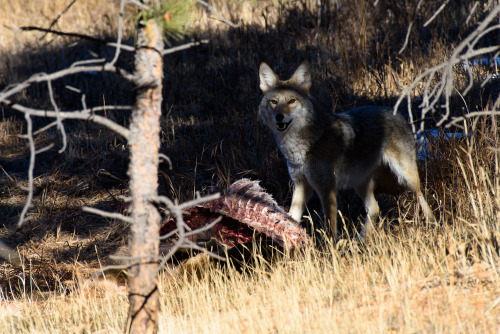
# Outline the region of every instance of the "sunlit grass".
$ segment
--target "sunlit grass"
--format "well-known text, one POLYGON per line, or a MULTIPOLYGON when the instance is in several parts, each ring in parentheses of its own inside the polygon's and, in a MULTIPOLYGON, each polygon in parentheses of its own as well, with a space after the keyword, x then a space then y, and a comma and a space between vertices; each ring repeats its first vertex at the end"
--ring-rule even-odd
MULTIPOLYGON (((448 227, 426 230, 415 226, 399 237, 377 233, 368 245, 363 249, 347 244, 335 247, 331 244, 321 251, 311 249, 296 257, 279 259, 270 266, 264 261, 240 271, 213 263, 202 257, 192 271, 179 268, 172 272, 165 272, 160 276, 161 306, 160 327, 161 333, 197 333, 224 332, 337 333, 353 332, 376 333, 381 332, 494 333, 498 330, 500 285, 497 256, 491 263, 488 256, 464 252, 464 246, 474 242, 463 238, 467 231, 448 227)), ((121 331, 127 308, 126 290, 110 281, 83 281, 74 290, 66 287, 57 292, 42 294, 35 292, 22 298, 3 296, 1 326, 7 333, 22 332, 56 333, 106 331, 112 333, 121 331)), ((488 242, 482 242, 475 250, 491 248, 488 242)))

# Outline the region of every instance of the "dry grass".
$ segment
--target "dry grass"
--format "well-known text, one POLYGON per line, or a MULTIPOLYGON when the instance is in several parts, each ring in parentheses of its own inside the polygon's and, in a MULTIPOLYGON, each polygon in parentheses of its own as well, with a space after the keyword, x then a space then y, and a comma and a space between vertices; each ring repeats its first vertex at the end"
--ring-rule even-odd
MULTIPOLYGON (((494 333, 498 331, 500 313, 499 306, 500 281, 498 269, 499 262, 493 262, 479 255, 484 251, 496 251, 482 241, 475 250, 465 248, 475 241, 464 238, 468 231, 450 228, 425 230, 414 225, 401 236, 377 235, 366 249, 360 250, 348 244, 334 247, 330 244, 323 252, 312 250, 303 256, 276 260, 271 266, 264 261, 241 272, 202 261, 198 264, 195 276, 191 270, 162 275, 160 282, 162 312, 160 326, 161 333, 203 333, 220 332, 265 333, 269 332, 290 333, 400 332, 465 333, 494 333)), ((51 333, 94 332, 119 333, 126 314, 126 291, 110 282, 89 283, 85 281, 74 289, 61 284, 62 290, 39 297, 39 292, 27 289, 25 298, 3 298, 2 327, 9 332, 42 332, 51 333)))
MULTIPOLYGON (((322 332, 498 333, 500 326, 500 175, 498 118, 486 117, 464 126, 470 134, 461 138, 429 137, 429 158, 420 162, 421 177, 429 203, 440 219, 439 226, 426 225, 412 195, 379 196, 382 212, 377 235, 362 249, 349 242, 363 214, 361 202, 351 192, 342 193, 340 207, 345 224, 341 241, 336 244, 319 234, 318 248, 294 258, 280 257, 270 262, 256 254, 257 262, 240 270, 204 260, 166 271, 161 276, 161 332, 214 332, 271 333, 322 332)), ((339 1, 335 8, 325 8, 319 26, 317 1, 291 2, 279 7, 268 1, 212 1, 222 14, 243 25, 233 30, 197 11, 191 36, 211 38, 209 45, 166 57, 162 149, 173 160, 173 170, 161 169, 159 192, 182 201, 222 180, 226 185, 243 176, 258 179, 284 207, 290 203, 289 177, 282 158, 271 136, 255 116, 259 98, 257 68, 264 60, 285 77, 305 58, 313 65, 313 94, 339 112, 361 104, 391 105, 402 88, 424 69, 443 60, 448 52, 483 16, 482 7, 464 24, 475 1, 452 2, 428 29, 420 28, 440 3, 426 0, 418 13, 413 10, 419 1, 386 1, 373 9, 371 0, 339 1), (406 50, 400 54, 409 21, 414 23, 406 50)), ((20 187, 26 185, 28 150, 25 140, 17 136, 26 130, 23 119, 2 105, 0 123, 0 238, 11 246, 18 247, 24 261, 21 268, 0 262, 0 332, 67 333, 120 333, 127 311, 126 288, 112 281, 93 281, 90 274, 126 243, 127 226, 81 212, 83 204, 113 211, 124 211, 124 204, 118 197, 127 193, 127 151, 120 137, 87 122, 67 122, 68 150, 58 155, 61 139, 55 129, 36 137, 37 148, 55 141, 57 147, 37 157, 35 173, 35 194, 29 222, 21 229, 14 227, 27 194, 20 187)), ((0 27, 0 88, 41 71, 50 72, 80 60, 98 56, 112 57, 113 49, 100 44, 48 35, 39 41, 42 33, 20 33, 14 28, 24 25, 48 26, 70 1, 42 1, 37 9, 23 1, 3 1, 0 5, 4 26, 0 27)), ((81 96, 64 88, 68 84, 83 91, 88 105, 131 104, 131 87, 111 76, 84 74, 53 82, 58 106, 68 110, 81 108, 81 96)), ((79 32, 106 40, 115 37, 117 2, 77 1, 53 28, 63 31, 79 32)), ((454 99, 454 113, 486 109, 498 94, 498 81, 484 87, 476 86, 467 97, 454 99)), ((34 107, 49 106, 46 86, 39 85, 28 90, 16 99, 34 107)), ((110 111, 106 116, 127 126, 128 114, 110 111)), ((133 62, 131 54, 123 54, 118 65, 131 68, 133 62)), ((493 70, 482 67, 475 74, 479 79, 493 70)), ((46 120, 35 120, 36 129, 48 124, 46 120)), ((457 68, 458 79, 466 78, 457 68)), ((320 207, 313 201, 311 211, 320 207)), ((316 227, 322 225, 313 217, 316 227)))
MULTIPOLYGON (((33 3, 27 1, 3 0, 0 4, 0 11, 2 15, 2 23, 0 41, 0 59, 0 71, 6 80, 15 80, 19 75, 15 69, 29 59, 22 55, 28 50, 49 50, 68 45, 74 39, 35 31, 24 32, 19 28, 29 26, 48 28, 57 17, 71 2, 66 0, 44 1, 33 3)), ((119 2, 92 0, 90 1, 77 1, 54 25, 51 29, 64 32, 72 32, 92 36, 115 35, 117 26, 116 16, 119 11, 119 2)))

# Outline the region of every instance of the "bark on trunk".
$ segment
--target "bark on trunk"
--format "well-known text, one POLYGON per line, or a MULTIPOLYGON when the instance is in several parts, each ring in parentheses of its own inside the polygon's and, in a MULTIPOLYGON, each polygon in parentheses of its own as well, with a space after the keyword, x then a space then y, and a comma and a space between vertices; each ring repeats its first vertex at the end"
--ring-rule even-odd
POLYGON ((136 89, 136 99, 132 115, 129 143, 131 159, 128 172, 130 179, 130 191, 132 198, 132 217, 134 222, 131 228, 131 233, 129 245, 132 262, 137 261, 141 262, 129 268, 129 309, 126 333, 156 333, 158 329, 159 296, 155 271, 158 265, 157 259, 152 258, 158 256, 160 215, 149 199, 157 195, 160 138, 159 140, 162 93, 162 81, 163 67, 161 54, 163 47, 162 32, 158 26, 153 20, 149 20, 138 32, 137 47, 135 62, 135 74, 138 81, 136 89))

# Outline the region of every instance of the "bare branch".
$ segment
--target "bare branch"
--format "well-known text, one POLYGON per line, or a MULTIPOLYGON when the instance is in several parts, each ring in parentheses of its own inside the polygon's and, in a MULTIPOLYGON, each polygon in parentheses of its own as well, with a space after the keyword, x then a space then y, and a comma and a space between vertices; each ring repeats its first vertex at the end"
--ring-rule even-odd
POLYGON ((29 145, 30 151, 30 155, 28 171, 28 189, 27 187, 28 193, 27 198, 19 219, 18 224, 19 228, 25 221, 25 217, 28 210, 31 205, 33 194, 33 174, 35 162, 35 157, 36 151, 33 137, 32 132, 32 123, 31 118, 29 114, 25 113, 25 117, 27 125, 27 137, 29 145))
MULTIPOLYGON (((134 46, 127 45, 122 43, 120 46, 120 48, 122 51, 135 52, 135 50, 136 50, 134 46)), ((106 46, 117 47, 118 44, 115 42, 109 42, 104 44, 108 45, 106 46)))
POLYGON ((446 6, 449 2, 449 0, 446 0, 438 9, 431 18, 426 21, 423 26, 426 27, 433 21, 446 6))
POLYGON ((73 37, 82 39, 90 41, 97 43, 106 45, 117 48, 119 45, 121 50, 133 52, 135 51, 135 46, 125 45, 120 42, 120 46, 117 42, 107 42, 101 39, 91 36, 83 34, 70 32, 64 32, 56 30, 43 28, 34 26, 26 26, 19 28, 23 31, 39 31, 49 33, 60 36, 73 37))
POLYGON ((150 7, 144 4, 139 1, 135 0, 127 0, 127 3, 132 4, 136 6, 141 9, 145 10, 149 10, 150 8, 150 7))
POLYGON ((159 237, 159 240, 164 240, 168 239, 172 237, 176 234, 177 234, 178 230, 177 228, 168 233, 159 237))
POLYGON ((68 32, 63 32, 55 30, 48 28, 49 29, 33 26, 24 26, 20 27, 21 31, 38 31, 47 33, 44 36, 48 34, 49 33, 61 36, 71 37, 75 37, 103 44, 106 44, 106 42, 100 39, 87 35, 78 33, 68 32))
POLYGON ((43 127, 37 130, 33 133, 33 135, 37 135, 41 133, 46 131, 54 126, 57 126, 58 122, 59 121, 54 121, 43 127))
POLYGON ((102 71, 115 73, 121 76, 131 82, 137 81, 134 75, 124 70, 110 64, 105 64, 101 66, 84 66, 70 67, 50 74, 42 73, 35 74, 25 81, 7 87, 4 91, 0 93, 0 102, 2 102, 9 97, 22 91, 35 83, 45 82, 51 80, 55 80, 70 75, 87 72, 97 72, 102 71))
POLYGON ((120 3, 120 10, 118 18, 118 34, 116 43, 116 47, 115 54, 113 58, 109 64, 114 65, 118 59, 120 53, 122 40, 122 36, 123 32, 122 33, 123 26, 124 6, 124 4, 125 0, 121 0, 120 3))
POLYGON ((52 143, 40 149, 37 149, 35 152, 35 154, 39 154, 49 150, 55 145, 52 143))
POLYGON ((478 1, 476 1, 473 7, 470 11, 468 16, 465 22, 465 25, 467 25, 475 12, 478 7, 478 6, 480 2, 478 1))
MULTIPOLYGON (((427 69, 421 74, 408 86, 403 91, 399 97, 394 107, 395 113, 403 99, 410 99, 414 89, 424 81, 424 85, 422 94, 421 113, 421 119, 419 132, 424 131, 424 118, 428 112, 434 112, 437 104, 444 98, 444 107, 445 111, 436 125, 440 126, 448 120, 450 113, 450 100, 454 87, 454 66, 465 62, 465 67, 469 78, 469 82, 466 88, 462 91, 461 95, 466 95, 472 87, 473 83, 472 71, 468 63, 469 59, 487 54, 491 54, 500 50, 500 46, 497 45, 475 49, 475 47, 484 36, 500 28, 500 24, 488 26, 500 14, 500 5, 496 5, 477 27, 474 31, 467 36, 453 51, 448 60, 431 68, 427 69), (434 80, 439 73, 441 78, 436 84, 434 80)), ((447 0, 440 8, 437 12, 441 11, 448 2, 447 0)), ((411 115, 411 105, 409 102, 408 109, 409 115, 411 115)), ((437 15, 436 13, 432 19, 437 15)))
POLYGON ((197 198, 183 203, 178 205, 175 204, 172 200, 165 196, 156 196, 150 199, 153 202, 162 203, 167 206, 168 210, 173 214, 177 211, 181 212, 183 210, 200 204, 220 198, 220 193, 215 193, 217 194, 213 194, 197 198))
POLYGON ((467 119, 472 118, 483 116, 500 116, 500 111, 496 110, 487 110, 483 111, 471 112, 463 116, 455 117, 453 117, 451 121, 447 123, 445 127, 448 128, 467 119))
MULTIPOLYGON (((133 46, 123 44, 121 38, 122 33, 119 33, 119 42, 107 42, 103 40, 90 36, 82 34, 75 33, 71 33, 31 26, 21 27, 22 31, 42 31, 44 32, 62 36, 75 37, 95 42, 100 44, 104 44, 108 46, 115 47, 117 51, 120 50, 131 52, 135 52, 135 47, 133 46)), ((161 53, 164 55, 170 54, 181 51, 204 44, 210 43, 208 39, 203 39, 203 40, 191 42, 181 45, 166 49, 161 53)), ((71 67, 84 64, 99 62, 103 62, 106 60, 102 58, 100 59, 95 59, 79 61, 71 65, 71 67)), ((117 58, 117 53, 115 53, 115 58, 108 64, 115 65, 117 58)))
MULTIPOLYGON (((177 46, 166 49, 162 51, 162 55, 166 55, 185 50, 194 47, 204 44, 208 44, 210 40, 206 39, 203 39, 203 40, 191 42, 177 46)), ((130 46, 121 44, 121 50, 133 52, 135 51, 135 47, 130 46)), ((111 42, 109 43, 105 43, 107 44, 105 45, 117 47, 117 43, 111 42)))
POLYGON ((206 39, 198 41, 192 42, 191 42, 181 45, 174 47, 169 48, 164 50, 162 53, 162 55, 172 54, 173 53, 191 48, 197 46, 204 44, 207 44, 209 41, 206 39))
POLYGON ((407 45, 409 38, 410 33, 412 28, 413 22, 410 22, 409 26, 408 27, 407 32, 404 43, 402 47, 399 51, 398 54, 401 54, 405 49, 407 45))
MULTIPOLYGON (((104 272, 110 270, 124 270, 130 268, 139 264, 141 259, 161 260, 161 261, 158 267, 157 273, 165 267, 167 261, 178 251, 182 249, 194 249, 199 250, 218 260, 224 261, 227 259, 209 251, 186 239, 182 241, 178 238, 175 242, 172 248, 170 248, 168 253, 163 256, 150 255, 137 257, 112 255, 110 258, 116 261, 127 261, 127 263, 115 265, 109 265, 102 268, 101 271, 104 272)), ((223 217, 219 217, 209 224, 199 229, 186 233, 184 237, 192 236, 208 230, 214 227, 223 217)), ((167 239, 175 235, 179 231, 176 229, 165 235, 157 238, 161 240, 167 239)))
POLYGON ((134 222, 131 218, 120 213, 116 213, 110 212, 105 211, 90 207, 85 206, 81 208, 83 211, 96 214, 104 217, 114 219, 118 219, 128 223, 131 224, 134 222))
POLYGON ((210 195, 209 195, 202 197, 197 198, 183 203, 179 205, 179 209, 182 210, 186 209, 190 207, 220 198, 220 194, 218 193, 210 195))
POLYGON ((57 125, 58 130, 61 132, 63 142, 63 146, 62 147, 59 151, 59 153, 62 153, 65 149, 67 145, 67 141, 65 129, 63 125, 62 126, 62 121, 60 117, 59 110, 59 109, 56 103, 53 95, 52 82, 49 80, 47 83, 49 95, 50 100, 55 112, 57 125))
MULTIPOLYGON (((100 110, 130 110, 132 107, 122 106, 107 106, 97 107, 87 110, 61 111, 57 112, 50 110, 45 110, 29 108, 18 104, 12 104, 10 107, 27 115, 42 117, 47 117, 56 118, 58 114, 61 120, 72 119, 89 120, 106 127, 114 131, 122 136, 126 139, 129 137, 130 131, 126 128, 102 116, 91 113, 100 110)), ((6 99, 5 103, 10 103, 10 101, 6 99)), ((51 123, 47 127, 52 125, 51 123)))
POLYGON ((225 18, 220 14, 209 4, 205 1, 201 0, 197 0, 197 2, 208 10, 219 20, 234 28, 238 28, 240 24, 236 24, 230 21, 225 18))
MULTIPOLYGON (((105 63, 105 58, 98 58, 96 59, 90 59, 78 61, 74 62, 70 67, 75 67, 83 65, 87 65, 101 63, 105 63)), ((71 90, 78 92, 80 92, 80 90, 74 88, 71 90)))
MULTIPOLYGON (((210 223, 198 229, 185 233, 185 237, 190 237, 209 230, 213 228, 216 224, 220 222, 222 218, 222 216, 216 219, 210 223)), ((159 240, 165 240, 170 238, 177 234, 178 230, 177 228, 166 234, 159 237, 159 240)), ((186 224, 185 227, 189 227, 186 224)))
MULTIPOLYGON (((57 17, 55 20, 53 20, 47 30, 50 30, 64 14, 70 9, 77 0, 73 0, 57 17)), ((40 37, 39 41, 40 41, 44 38, 45 38, 48 33, 47 31, 42 37, 40 37)))
POLYGON ((172 170, 172 165, 173 167, 171 159, 166 155, 162 153, 159 153, 159 158, 165 160, 163 161, 167 162, 168 166, 169 166, 169 170, 172 170))
MULTIPOLYGON (((176 217, 176 228, 178 235, 178 240, 165 256, 164 256, 154 274, 157 275, 161 269, 165 266, 166 263, 185 242, 187 240, 185 237, 185 229, 186 225, 183 219, 182 212, 178 206, 174 205, 169 207, 170 212, 176 217)), ((172 202, 165 197, 161 199, 166 203, 172 202)))

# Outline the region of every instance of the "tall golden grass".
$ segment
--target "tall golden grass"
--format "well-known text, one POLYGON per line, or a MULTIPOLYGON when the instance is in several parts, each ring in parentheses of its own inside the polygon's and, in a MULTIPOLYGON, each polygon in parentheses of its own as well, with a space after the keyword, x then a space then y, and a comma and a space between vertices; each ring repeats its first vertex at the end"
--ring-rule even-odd
MULTIPOLYGON (((412 220, 405 229, 396 235, 383 232, 377 234, 363 250, 350 243, 333 245, 330 241, 322 251, 312 249, 297 257, 279 259, 271 265, 262 259, 250 267, 244 267, 243 272, 211 263, 202 258, 195 268, 163 273, 160 280, 161 312, 160 333, 260 332, 303 333, 387 332, 494 333, 498 331, 500 311, 500 288, 498 252, 490 236, 478 240, 479 235, 471 233, 475 228, 471 222, 471 231, 464 226, 423 227, 412 220)), ((61 285, 62 290, 42 295, 36 291, 27 291, 24 297, 3 296, 1 326, 6 333, 23 332, 49 333, 120 332, 126 313, 126 290, 105 281, 94 283, 83 281, 73 288, 61 285)), ((26 277, 26 289, 29 290, 30 278, 26 277)))
MULTIPOLYGON (((375 235, 364 247, 350 241, 354 229, 359 227, 360 202, 352 196, 343 193, 340 209, 345 226, 342 240, 335 242, 319 233, 318 247, 295 256, 277 254, 273 262, 256 251, 253 261, 239 269, 199 256, 178 267, 170 266, 160 276, 161 306, 160 333, 202 333, 225 332, 248 333, 497 333, 500 329, 500 154, 498 118, 487 116, 461 124, 463 136, 454 138, 443 131, 437 136, 428 134, 428 157, 419 164, 427 198, 439 219, 439 225, 426 225, 412 194, 380 197, 382 213, 375 235)), ((391 104, 392 98, 424 68, 442 61, 459 37, 481 16, 477 14, 455 38, 444 28, 459 19, 445 12, 436 27, 430 27, 428 45, 419 35, 426 31, 412 31, 407 51, 395 56, 402 44, 416 2, 389 1, 375 11, 355 11, 371 2, 355 0, 323 14, 323 23, 318 27, 316 1, 292 2, 281 6, 275 1, 213 1, 218 11, 243 26, 230 30, 200 9, 191 35, 211 38, 211 45, 166 58, 162 150, 173 160, 173 171, 161 170, 160 193, 185 201, 220 179, 227 184, 243 176, 259 179, 284 207, 290 202, 289 178, 278 149, 255 115, 259 98, 257 72, 259 61, 267 61, 285 74, 305 58, 313 61, 314 94, 332 104, 336 112, 362 103, 391 104)), ((17 232, 13 228, 20 207, 26 198, 20 186, 26 185, 26 144, 17 136, 26 130, 22 120, 3 108, 0 123, 0 213, 3 217, 1 238, 19 249, 23 259, 22 268, 0 263, 0 333, 121 333, 127 310, 127 288, 114 279, 92 280, 92 274, 126 241, 126 225, 83 214, 78 210, 83 204, 121 211, 124 204, 117 197, 126 193, 127 153, 119 137, 85 122, 69 123, 69 149, 61 156, 51 151, 37 159, 34 203, 30 223, 17 232)), ((48 26, 70 1, 41 1, 36 3, 4 0, 0 5, 4 26, 0 26, 0 88, 39 71, 47 71, 69 63, 94 46, 50 35, 39 41, 41 33, 20 33, 15 27, 30 25, 48 26)), ((115 36, 117 2, 77 1, 54 28, 63 31, 76 31, 104 39, 115 36)), ((68 94, 63 85, 74 85, 87 94, 88 104, 128 103, 130 86, 109 78, 89 75, 54 84, 61 108, 80 108, 81 96, 68 94)), ((486 110, 492 98, 480 86, 466 98, 468 110, 486 110)), ((50 105, 43 87, 28 91, 17 99, 36 106, 50 105)), ((55 130, 35 139, 40 146, 59 139, 55 130)), ((450 4, 450 10, 463 11, 475 1, 450 4)), ((111 112, 107 116, 127 125, 127 115, 111 112)), ((425 1, 422 9, 431 12, 437 4, 425 1)), ((415 17, 416 27, 429 16, 415 17)), ((133 60, 124 53, 121 65, 133 60)), ((454 108, 460 114, 464 105, 461 101, 454 108)), ((321 224, 311 217, 319 229, 321 224)))

